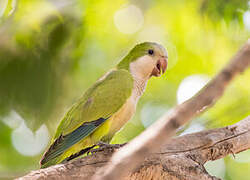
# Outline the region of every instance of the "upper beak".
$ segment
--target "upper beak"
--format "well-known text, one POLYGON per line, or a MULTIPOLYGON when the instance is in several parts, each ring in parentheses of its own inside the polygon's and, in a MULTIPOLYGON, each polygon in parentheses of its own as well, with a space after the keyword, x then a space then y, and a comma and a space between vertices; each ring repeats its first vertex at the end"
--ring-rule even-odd
POLYGON ((157 62, 157 63, 153 70, 151 74, 151 76, 155 76, 158 77, 162 74, 164 74, 167 68, 167 57, 161 57, 157 62))

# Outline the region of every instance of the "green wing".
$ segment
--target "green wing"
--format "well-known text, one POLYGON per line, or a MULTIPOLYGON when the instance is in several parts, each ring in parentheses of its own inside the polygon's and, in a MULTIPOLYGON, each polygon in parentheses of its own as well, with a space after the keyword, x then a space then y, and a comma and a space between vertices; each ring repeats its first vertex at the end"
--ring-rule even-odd
POLYGON ((57 131, 54 138, 54 141, 48 150, 44 155, 41 161, 42 165, 55 158, 62 154, 66 150, 81 140, 89 135, 93 132, 106 120, 121 108, 122 106, 130 96, 132 91, 133 85, 133 79, 129 72, 125 70, 114 70, 109 73, 104 79, 97 82, 89 89, 85 93, 82 98, 80 98, 78 102, 75 103, 65 116, 58 127, 57 131))
POLYGON ((55 141, 50 147, 48 151, 45 153, 44 157, 41 162, 41 164, 45 164, 46 163, 50 160, 55 158, 61 155, 65 150, 69 148, 82 139, 90 134, 100 126, 98 125, 100 125, 108 119, 100 118, 100 119, 90 122, 83 123, 83 124, 72 132, 64 136, 62 135, 58 138, 55 141))

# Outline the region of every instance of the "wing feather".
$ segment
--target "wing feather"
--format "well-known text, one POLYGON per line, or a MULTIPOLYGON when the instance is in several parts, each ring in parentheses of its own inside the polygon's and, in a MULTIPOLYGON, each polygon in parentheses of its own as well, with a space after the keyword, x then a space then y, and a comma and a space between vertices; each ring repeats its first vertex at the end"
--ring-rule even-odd
POLYGON ((86 137, 90 134, 100 125, 108 119, 109 118, 103 119, 105 118, 101 118, 99 119, 91 122, 83 123, 82 125, 72 132, 64 136, 62 135, 58 137, 50 147, 46 153, 45 153, 43 158, 42 159, 41 164, 44 164, 48 162, 48 160, 53 159, 59 156, 60 155, 67 149, 79 141, 86 137))
POLYGON ((92 133, 104 122, 111 116, 118 111, 130 96, 133 88, 133 79, 130 73, 126 70, 113 70, 104 78, 98 81, 90 88, 86 91, 82 98, 80 98, 78 102, 75 103, 65 116, 58 127, 57 131, 55 135, 54 140, 50 147, 44 155, 41 161, 41 165, 61 155, 62 153, 75 144, 92 133))

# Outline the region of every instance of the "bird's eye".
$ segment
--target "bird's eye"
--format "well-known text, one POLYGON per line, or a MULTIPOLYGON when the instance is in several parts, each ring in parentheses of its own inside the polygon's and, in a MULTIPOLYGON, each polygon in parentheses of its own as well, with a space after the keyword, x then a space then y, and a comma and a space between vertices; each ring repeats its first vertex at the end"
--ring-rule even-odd
POLYGON ((148 54, 153 55, 154 53, 155 52, 151 49, 149 49, 148 52, 148 54))

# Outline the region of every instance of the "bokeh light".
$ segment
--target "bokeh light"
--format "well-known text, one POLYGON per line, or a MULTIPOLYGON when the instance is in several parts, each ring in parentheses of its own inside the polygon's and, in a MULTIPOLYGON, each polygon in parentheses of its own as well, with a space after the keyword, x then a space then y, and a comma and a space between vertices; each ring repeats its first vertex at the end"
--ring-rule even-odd
POLYGON ((239 163, 249 163, 250 161, 250 150, 245 150, 247 151, 244 151, 238 154, 233 155, 235 156, 230 156, 232 160, 233 160, 239 163))
POLYGON ((12 132, 11 139, 12 139, 12 143, 16 150, 23 155, 28 156, 34 156, 40 154, 46 147, 50 139, 48 130, 46 126, 47 125, 42 125, 37 131, 33 133, 26 125, 25 122, 22 122, 20 126, 12 132))
POLYGON ((201 88, 205 86, 209 80, 209 77, 205 75, 191 75, 193 76, 189 76, 184 79, 183 79, 178 88, 177 93, 177 100, 178 104, 180 104, 189 99, 198 92, 201 88))
POLYGON ((169 41, 167 41, 168 37, 165 31, 163 30, 164 28, 158 25, 152 25, 152 24, 149 26, 147 26, 143 28, 140 32, 137 37, 138 40, 136 41, 141 42, 148 41, 152 42, 156 42, 162 44, 167 50, 169 59, 168 64, 168 70, 172 68, 176 65, 178 58, 177 50, 175 45, 169 41))
POLYGON ((141 121, 144 127, 146 128, 148 127, 161 117, 161 116, 169 109, 164 106, 160 105, 153 105, 155 104, 148 102, 150 103, 145 104, 142 109, 141 112, 141 121))
POLYGON ((246 28, 247 29, 250 31, 250 11, 246 11, 243 16, 243 21, 246 28))
POLYGON ((202 124, 196 123, 192 123, 194 124, 189 125, 189 127, 183 131, 180 135, 180 136, 193 133, 201 131, 205 129, 205 128, 202 124))
POLYGON ((152 25, 152 24, 149 26, 144 27, 138 35, 138 41, 141 42, 147 41, 156 42, 163 44, 165 43, 166 34, 165 33, 162 27, 161 27, 157 25, 152 25))
POLYGON ((225 178, 225 174, 226 170, 225 163, 223 159, 217 159, 219 160, 211 161, 207 162, 204 166, 207 171, 209 174, 217 177, 223 179, 225 178))
POLYGON ((136 6, 134 5, 128 5, 125 7, 121 8, 121 9, 116 11, 114 15, 114 23, 117 29, 121 32, 125 34, 132 34, 138 31, 142 26, 144 22, 144 19, 142 11, 136 6))
POLYGON ((6 125, 13 129, 18 128, 24 120, 16 111, 13 110, 12 109, 8 115, 3 117, 2 120, 6 125))

